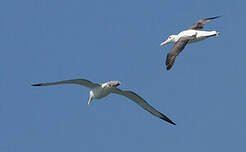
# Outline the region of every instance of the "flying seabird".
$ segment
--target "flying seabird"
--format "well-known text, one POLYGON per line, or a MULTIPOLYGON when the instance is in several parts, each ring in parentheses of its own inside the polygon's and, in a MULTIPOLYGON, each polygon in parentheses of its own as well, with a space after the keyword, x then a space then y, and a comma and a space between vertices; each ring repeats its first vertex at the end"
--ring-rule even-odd
POLYGON ((166 116, 158 111, 149 104, 141 97, 135 93, 131 91, 125 91, 118 88, 116 87, 121 84, 120 83, 119 81, 109 81, 105 83, 101 84, 94 83, 85 79, 74 79, 70 80, 67 80, 55 82, 45 83, 34 84, 31 86, 45 86, 63 84, 74 84, 81 85, 85 87, 90 88, 90 94, 88 104, 90 104, 93 98, 94 99, 100 99, 112 93, 118 94, 126 97, 132 100, 137 104, 152 114, 169 123, 175 125, 177 125, 166 116))
POLYGON ((213 36, 217 36, 221 33, 214 31, 202 31, 203 28, 206 23, 214 19, 221 17, 222 16, 215 16, 217 17, 205 18, 207 19, 202 19, 193 24, 190 28, 181 32, 177 35, 170 35, 167 40, 161 43, 160 46, 162 46, 169 43, 175 43, 174 46, 169 52, 166 58, 166 69, 169 70, 170 70, 174 63, 178 55, 185 47, 187 43, 191 43, 196 42, 213 36))

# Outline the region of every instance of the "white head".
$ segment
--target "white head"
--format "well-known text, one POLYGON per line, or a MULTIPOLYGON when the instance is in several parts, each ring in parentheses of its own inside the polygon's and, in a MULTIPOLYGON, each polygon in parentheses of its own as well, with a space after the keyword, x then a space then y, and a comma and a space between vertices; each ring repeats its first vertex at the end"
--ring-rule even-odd
POLYGON ((103 88, 106 87, 110 88, 115 87, 116 87, 121 84, 120 81, 114 81, 110 80, 110 81, 103 83, 102 86, 103 88))
POLYGON ((169 43, 174 42, 175 42, 175 39, 177 35, 170 35, 167 40, 161 43, 160 46, 163 46, 169 43))
POLYGON ((121 84, 120 81, 111 81, 113 80, 107 82, 107 83, 109 87, 116 87, 121 84))

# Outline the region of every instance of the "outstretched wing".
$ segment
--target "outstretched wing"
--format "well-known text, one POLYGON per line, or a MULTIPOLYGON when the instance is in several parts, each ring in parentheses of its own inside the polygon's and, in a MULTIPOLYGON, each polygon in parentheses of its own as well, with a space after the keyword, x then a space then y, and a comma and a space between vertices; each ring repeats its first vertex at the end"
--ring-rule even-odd
POLYGON ((204 19, 202 19, 193 24, 190 28, 190 29, 197 30, 201 30, 207 22, 208 22, 214 19, 221 17, 222 16, 217 16, 213 17, 204 19))
POLYGON ((31 86, 47 86, 51 85, 66 84, 76 84, 84 86, 88 88, 93 88, 101 85, 92 82, 85 79, 73 79, 71 80, 67 80, 55 82, 44 83, 34 84, 31 86))
POLYGON ((166 116, 158 111, 149 104, 141 97, 135 93, 131 91, 124 91, 117 88, 116 87, 113 91, 113 93, 114 93, 125 96, 126 97, 130 99, 146 110, 152 114, 158 117, 163 120, 168 122, 174 125, 177 125, 166 116))
POLYGON ((196 35, 191 36, 183 37, 182 37, 176 42, 174 46, 169 52, 166 58, 166 69, 169 70, 170 70, 174 63, 176 59, 176 58, 180 52, 184 49, 186 45, 190 40, 194 39, 196 35))

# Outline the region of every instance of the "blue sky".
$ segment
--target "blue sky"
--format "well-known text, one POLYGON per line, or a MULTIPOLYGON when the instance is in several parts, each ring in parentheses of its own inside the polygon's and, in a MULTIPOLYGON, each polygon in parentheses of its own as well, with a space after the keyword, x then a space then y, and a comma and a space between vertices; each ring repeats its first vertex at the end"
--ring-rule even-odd
POLYGON ((222 151, 226 152, 237 151, 245 151, 246 126, 245 115, 246 99, 245 76, 246 55, 244 46, 245 40, 245 8, 246 2, 241 0, 227 1, 200 1, 194 0, 182 1, 170 1, 158 0, 154 1, 77 0, 1 0, 0 5, 0 70, 0 152, 7 152, 45 152, 57 151, 62 152, 73 151, 77 152, 114 151, 122 152, 129 151, 188 151, 193 152, 222 151), (31 87, 32 83, 55 81, 74 78, 85 78, 98 83, 110 80, 118 80, 122 83, 119 88, 132 90, 140 95, 156 108, 171 118, 178 125, 172 126, 151 115, 126 98, 115 95, 111 95, 101 100, 94 100, 90 106, 87 105, 89 90, 80 86, 66 85, 37 88, 31 87), (164 64, 167 52, 171 49, 171 45, 160 48, 159 44, 169 36, 187 28, 199 19, 219 15, 224 16, 205 25, 205 30, 215 30, 221 32, 220 38, 214 37, 192 45, 188 45, 178 58, 172 70, 166 72, 164 64))

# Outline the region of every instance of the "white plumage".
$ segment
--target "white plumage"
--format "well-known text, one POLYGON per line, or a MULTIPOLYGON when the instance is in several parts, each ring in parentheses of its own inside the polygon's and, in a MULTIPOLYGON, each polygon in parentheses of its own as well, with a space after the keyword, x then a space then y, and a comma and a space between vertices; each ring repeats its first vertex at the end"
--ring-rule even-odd
POLYGON ((118 94, 126 97, 130 99, 143 108, 149 112, 157 117, 174 125, 176 124, 172 121, 166 116, 160 112, 158 111, 149 104, 141 97, 135 93, 131 91, 126 91, 118 89, 117 86, 121 84, 120 83, 119 81, 109 81, 102 84, 100 84, 94 83, 85 79, 75 79, 71 80, 67 80, 61 81, 56 82, 46 83, 33 84, 32 86, 45 86, 63 84, 76 84, 84 86, 88 88, 90 88, 90 94, 88 102, 89 105, 93 99, 100 99, 112 93, 118 94))
POLYGON ((166 62, 166 66, 167 70, 170 70, 174 63, 179 53, 183 50, 186 45, 187 44, 203 40, 209 37, 216 36, 217 36, 221 33, 214 31, 202 31, 201 29, 204 27, 205 23, 209 22, 211 20, 217 18, 221 16, 215 16, 217 17, 208 18, 200 20, 195 23, 187 30, 185 30, 176 35, 170 35, 167 40, 161 43, 160 46, 163 46, 169 43, 175 43, 174 47, 169 52, 167 56, 166 62))

